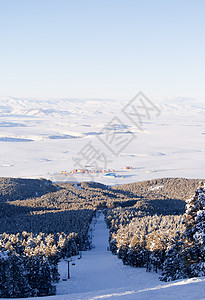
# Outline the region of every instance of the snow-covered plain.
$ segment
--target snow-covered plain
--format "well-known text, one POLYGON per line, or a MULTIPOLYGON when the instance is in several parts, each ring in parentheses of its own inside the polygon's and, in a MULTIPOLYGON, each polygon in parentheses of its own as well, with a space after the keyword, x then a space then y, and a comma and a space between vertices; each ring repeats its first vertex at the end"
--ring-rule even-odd
POLYGON ((143 300, 152 299, 156 300, 167 299, 183 299, 192 300, 205 299, 205 277, 182 280, 167 283, 159 281, 159 274, 152 272, 148 272, 143 268, 137 268, 123 265, 122 261, 107 251, 109 231, 106 227, 104 220, 102 213, 98 218, 95 227, 93 227, 93 245, 96 247, 89 251, 83 252, 82 259, 78 259, 77 257, 73 257, 73 266, 70 262, 70 272, 71 278, 66 281, 61 281, 67 274, 67 262, 63 261, 59 262, 59 271, 61 275, 61 280, 57 285, 57 296, 35 298, 35 299, 72 300, 78 299, 83 300, 112 299, 120 300, 121 299, 145 299, 143 300))
POLYGON ((8 97, 0 100, 0 176, 43 178, 44 177, 56 181, 80 181, 95 180, 109 185, 127 183, 154 178, 169 177, 203 178, 205 163, 204 158, 205 140, 205 107, 201 104, 177 100, 173 100, 157 103, 151 99, 162 113, 158 116, 156 111, 150 111, 149 119, 146 110, 141 118, 143 122, 141 129, 137 126, 138 118, 134 116, 134 122, 121 111, 130 101, 102 100, 98 99, 90 100, 64 99, 49 100, 21 99, 8 97), (63 171, 69 172, 73 169, 84 168, 96 169, 96 165, 100 169, 106 169, 115 170, 116 177, 105 177, 103 173, 95 174, 79 174, 71 175, 59 174, 63 171), (119 143, 114 145, 108 144, 106 133, 104 129, 107 124, 112 125, 117 124, 117 131, 118 137, 127 139, 130 143, 124 147, 119 143), (86 160, 84 155, 89 144, 94 152, 86 160), (124 166, 131 166, 132 169, 125 170, 124 166))

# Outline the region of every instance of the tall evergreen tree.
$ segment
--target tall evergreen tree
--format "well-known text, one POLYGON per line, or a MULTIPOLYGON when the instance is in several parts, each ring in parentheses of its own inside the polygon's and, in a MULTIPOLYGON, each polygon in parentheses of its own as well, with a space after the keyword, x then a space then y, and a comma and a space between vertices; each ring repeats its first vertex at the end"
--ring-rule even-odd
POLYGON ((178 279, 181 278, 192 277, 205 276, 205 212, 205 190, 203 182, 200 182, 199 186, 196 191, 194 195, 191 199, 187 200, 185 216, 184 221, 186 228, 184 234, 176 236, 175 241, 173 245, 169 250, 166 255, 164 266, 164 270, 162 275, 160 279, 165 281, 178 279), (182 241, 179 240, 182 238, 182 241))
POLYGON ((10 298, 28 297, 32 295, 31 292, 31 288, 28 281, 27 274, 25 269, 23 260, 24 258, 14 254, 15 253, 8 253, 8 255, 6 259, 5 258, 1 260, 1 270, 3 273, 3 277, 1 274, 0 292, 0 296, 3 297, 10 298))
POLYGON ((184 244, 182 240, 182 236, 180 232, 177 232, 177 234, 173 239, 171 248, 167 251, 163 267, 163 271, 162 274, 159 279, 162 281, 168 281, 175 280, 187 277, 186 271, 183 258, 182 252, 183 246, 184 244))
POLYGON ((204 255, 205 240, 205 190, 203 182, 200 182, 199 186, 196 191, 195 196, 188 201, 187 200, 185 219, 186 230, 184 236, 184 240, 185 246, 184 251, 185 263, 188 273, 189 277, 200 276, 205 276, 205 253, 204 255))

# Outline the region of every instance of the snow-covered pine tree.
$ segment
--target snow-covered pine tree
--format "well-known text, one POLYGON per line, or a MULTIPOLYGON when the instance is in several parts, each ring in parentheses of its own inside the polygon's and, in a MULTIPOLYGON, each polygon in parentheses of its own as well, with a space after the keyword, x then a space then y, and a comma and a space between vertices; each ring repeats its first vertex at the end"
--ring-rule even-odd
POLYGON ((199 186, 196 191, 195 194, 191 199, 187 200, 184 222, 186 228, 184 233, 182 237, 182 241, 180 243, 180 236, 176 237, 174 245, 170 248, 166 255, 164 266, 164 270, 162 275, 160 279, 165 281, 178 279, 181 278, 205 276, 205 212, 205 192, 204 183, 200 182, 199 186))
POLYGON ((8 264, 8 251, 0 251, 0 298, 2 298, 6 296, 5 290, 6 286, 6 280, 5 275, 6 267, 8 264))
POLYGON ((183 259, 182 251, 183 247, 184 244, 182 240, 182 236, 180 232, 177 232, 176 236, 173 239, 171 243, 172 244, 171 248, 167 251, 165 258, 165 260, 163 266, 163 270, 162 274, 159 279, 162 281, 168 281, 175 280, 187 277, 183 259))
POLYGON ((184 240, 185 246, 184 251, 185 263, 188 273, 189 277, 205 276, 205 256, 204 252, 205 242, 205 210, 204 212, 205 206, 205 190, 203 182, 200 182, 199 186, 196 191, 194 197, 187 201, 185 219, 186 230, 184 234, 184 240))
POLYGON ((2 256, 0 264, 1 264, 1 272, 3 272, 3 276, 1 273, 0 280, 1 278, 0 285, 0 297, 12 298, 27 297, 31 296, 31 288, 28 281, 26 271, 24 265, 24 261, 23 263, 24 258, 17 255, 8 251, 6 255, 2 256))
POLYGON ((27 257, 27 263, 26 267, 28 270, 28 277, 29 283, 32 289, 32 292, 33 296, 40 296, 51 295, 53 290, 52 281, 51 271, 51 267, 46 257, 41 255, 37 255, 33 256, 27 257))

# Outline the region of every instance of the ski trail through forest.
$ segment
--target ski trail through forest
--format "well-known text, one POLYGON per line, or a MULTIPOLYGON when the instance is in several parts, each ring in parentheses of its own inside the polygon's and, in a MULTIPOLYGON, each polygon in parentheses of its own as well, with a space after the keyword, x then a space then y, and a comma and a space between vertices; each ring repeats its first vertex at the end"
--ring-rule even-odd
POLYGON ((63 277, 67 276, 67 262, 63 261, 59 262, 59 272, 61 276, 61 280, 57 286, 57 295, 66 295, 67 300, 70 294, 70 299, 90 299, 79 295, 75 297, 75 294, 91 292, 116 290, 120 291, 120 290, 124 291, 125 287, 134 286, 138 289, 154 287, 161 282, 158 280, 159 274, 153 273, 146 273, 144 268, 141 269, 123 265, 122 261, 120 260, 107 249, 109 245, 108 241, 109 237, 109 231, 104 220, 104 216, 101 212, 97 217, 97 221, 93 229, 93 235, 92 243, 94 247, 92 250, 83 252, 82 259, 74 258, 74 260, 70 265, 70 272, 71 278, 66 281, 62 281, 63 277))

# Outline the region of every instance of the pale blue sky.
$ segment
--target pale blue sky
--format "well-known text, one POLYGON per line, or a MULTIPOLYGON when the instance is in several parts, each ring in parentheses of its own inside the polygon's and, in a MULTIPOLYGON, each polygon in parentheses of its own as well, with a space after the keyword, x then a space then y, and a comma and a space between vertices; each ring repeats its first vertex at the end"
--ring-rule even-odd
POLYGON ((29 97, 81 97, 104 98, 131 98, 140 90, 152 98, 159 97, 192 97, 204 100, 205 46, 205 0, 199 0, 67 0, 0 0, 0 95, 6 96, 29 97))

